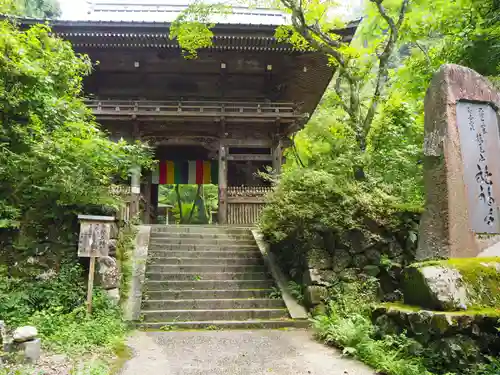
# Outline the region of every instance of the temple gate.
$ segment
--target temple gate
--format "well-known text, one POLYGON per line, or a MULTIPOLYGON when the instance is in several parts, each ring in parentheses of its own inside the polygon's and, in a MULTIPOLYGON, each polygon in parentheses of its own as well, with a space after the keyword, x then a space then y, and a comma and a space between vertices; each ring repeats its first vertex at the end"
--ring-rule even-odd
MULTIPOLYGON (((233 14, 226 23, 215 25, 213 46, 199 51, 197 58, 186 60, 176 42, 169 39, 169 23, 164 21, 179 9, 166 4, 149 9, 153 5, 127 2, 126 7, 117 3, 104 2, 95 6, 92 13, 99 15, 100 20, 67 21, 59 20, 50 22, 54 33, 72 42, 75 52, 87 54, 96 64, 93 72, 84 82, 88 106, 113 139, 143 140, 155 147, 156 159, 160 162, 158 171, 141 171, 137 167, 133 172, 130 189, 131 202, 129 215, 135 215, 142 209, 145 223, 153 223, 158 206, 158 184, 172 182, 216 183, 219 188, 218 223, 223 224, 254 224, 264 204, 264 197, 271 187, 255 175, 257 171, 271 166, 275 173, 280 173, 284 148, 290 144, 289 136, 301 128, 315 109, 333 74, 332 68, 323 54, 311 51, 298 51, 274 38, 275 28, 286 21, 284 15, 272 10, 248 9, 243 15, 233 14), (146 12, 149 19, 154 12, 155 21, 144 21, 146 12)), ((351 39, 357 24, 337 31, 346 41, 351 39)), ((25 20, 26 25, 41 21, 25 20)))

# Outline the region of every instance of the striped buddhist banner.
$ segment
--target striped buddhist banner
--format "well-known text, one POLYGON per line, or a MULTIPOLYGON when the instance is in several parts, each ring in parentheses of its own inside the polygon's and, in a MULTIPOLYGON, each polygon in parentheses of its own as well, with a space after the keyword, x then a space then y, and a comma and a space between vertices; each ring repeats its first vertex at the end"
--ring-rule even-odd
POLYGON ((218 184, 218 161, 209 161, 197 160, 195 161, 160 161, 157 166, 152 175, 152 184, 218 184))

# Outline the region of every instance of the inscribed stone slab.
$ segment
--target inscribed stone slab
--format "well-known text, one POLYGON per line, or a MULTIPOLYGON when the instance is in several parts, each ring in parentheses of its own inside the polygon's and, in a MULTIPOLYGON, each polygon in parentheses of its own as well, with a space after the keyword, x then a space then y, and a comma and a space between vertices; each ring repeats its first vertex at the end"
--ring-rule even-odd
POLYGON ((500 105, 500 96, 488 80, 472 70, 459 65, 443 65, 435 75, 427 92, 425 102, 424 177, 426 193, 426 204, 420 227, 420 235, 417 256, 419 260, 435 258, 462 257, 473 257, 478 255, 482 249, 500 241, 500 236, 490 235, 500 233, 498 210, 500 199, 500 143, 498 131, 498 109, 500 105), (481 239, 480 234, 489 233, 487 241, 481 239))
POLYGON ((457 104, 457 120, 460 138, 461 151, 464 169, 464 182, 467 190, 470 228, 475 233, 483 233, 496 234, 500 233, 500 223, 498 209, 500 181, 500 164, 497 160, 500 155, 500 142, 496 110, 488 103, 460 101, 457 104))

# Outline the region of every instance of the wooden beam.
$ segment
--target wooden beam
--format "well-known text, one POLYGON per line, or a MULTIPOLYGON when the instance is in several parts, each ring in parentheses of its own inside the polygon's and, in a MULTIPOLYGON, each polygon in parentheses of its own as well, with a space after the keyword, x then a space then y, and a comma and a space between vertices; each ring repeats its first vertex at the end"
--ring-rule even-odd
POLYGON ((273 156, 269 154, 230 154, 232 155, 228 155, 227 159, 233 161, 269 161, 273 160, 273 156))
POLYGON ((228 197, 228 203, 233 204, 260 204, 265 203, 265 197, 228 197))
POLYGON ((232 147, 258 148, 269 148, 273 146, 272 142, 269 138, 269 140, 247 139, 223 139, 222 141, 221 139, 221 144, 232 147))
MULTIPOLYGON (((189 121, 194 122, 212 122, 220 116, 216 114, 203 117, 198 117, 184 113, 185 116, 151 116, 151 115, 136 117, 134 119, 133 115, 124 113, 120 115, 113 114, 109 115, 105 114, 93 113, 97 120, 102 121, 118 121, 122 122, 124 121, 128 122, 136 119, 142 122, 165 122, 166 119, 173 122, 185 122, 189 121)), ((268 124, 271 126, 274 124, 274 117, 253 117, 249 116, 245 117, 234 117, 231 115, 225 117, 226 123, 243 123, 247 124, 251 123, 268 124)), ((292 123, 296 121, 296 119, 291 117, 292 118, 282 119, 282 123, 292 123)), ((191 130, 188 128, 184 128, 184 130, 191 130)))

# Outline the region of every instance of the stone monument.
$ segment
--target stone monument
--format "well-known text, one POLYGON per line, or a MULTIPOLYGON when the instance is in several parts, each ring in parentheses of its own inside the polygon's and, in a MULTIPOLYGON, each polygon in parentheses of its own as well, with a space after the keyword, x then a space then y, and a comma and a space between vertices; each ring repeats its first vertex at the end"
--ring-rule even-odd
POLYGON ((500 242, 500 217, 499 213, 500 195, 500 152, 499 119, 500 95, 488 80, 471 69, 456 65, 443 65, 435 75, 427 92, 425 100, 424 180, 426 192, 426 204, 420 227, 420 237, 417 255, 418 260, 441 258, 475 257, 483 250, 500 242))

